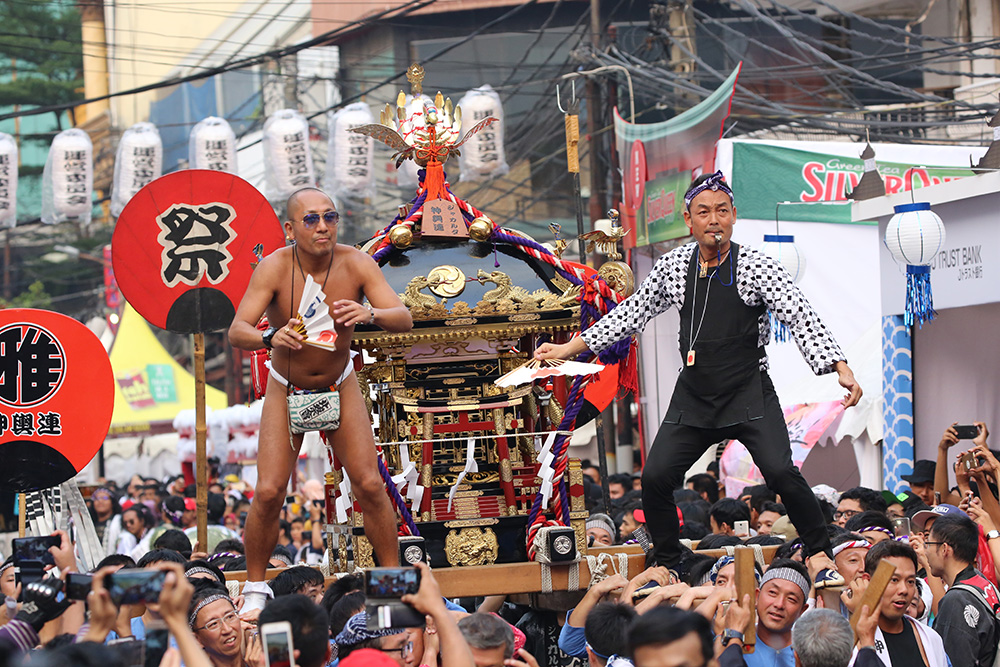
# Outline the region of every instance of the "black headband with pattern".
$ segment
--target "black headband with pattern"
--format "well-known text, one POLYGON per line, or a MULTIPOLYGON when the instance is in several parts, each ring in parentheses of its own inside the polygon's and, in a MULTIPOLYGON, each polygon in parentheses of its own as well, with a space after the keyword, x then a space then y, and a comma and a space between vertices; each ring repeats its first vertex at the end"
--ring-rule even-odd
POLYGON ((684 196, 685 207, 689 208, 692 201, 697 195, 706 190, 721 191, 728 195, 734 206, 735 204, 735 198, 732 190, 726 182, 722 171, 717 171, 702 182, 697 185, 690 188, 684 196))

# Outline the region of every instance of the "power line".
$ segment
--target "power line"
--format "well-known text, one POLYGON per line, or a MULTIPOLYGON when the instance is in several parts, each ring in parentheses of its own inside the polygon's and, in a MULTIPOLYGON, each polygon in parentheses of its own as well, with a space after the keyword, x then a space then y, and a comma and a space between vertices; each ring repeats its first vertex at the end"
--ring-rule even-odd
MULTIPOLYGON (((166 80, 156 83, 63 104, 49 105, 0 115, 0 121, 12 118, 64 111, 77 106, 150 91, 203 79, 230 71, 262 64, 268 60, 288 56, 311 47, 327 43, 362 26, 377 22, 381 17, 398 13, 407 14, 420 8, 433 4, 437 0, 411 0, 404 5, 364 18, 295 45, 278 48, 220 66, 213 67, 198 73, 166 80)), ((532 4, 538 0, 531 0, 528 4, 532 4)))

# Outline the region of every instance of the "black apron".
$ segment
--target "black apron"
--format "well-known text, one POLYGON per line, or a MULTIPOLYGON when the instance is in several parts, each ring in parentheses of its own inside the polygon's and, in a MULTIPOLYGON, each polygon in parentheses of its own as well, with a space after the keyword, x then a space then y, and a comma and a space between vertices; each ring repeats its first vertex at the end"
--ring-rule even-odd
POLYGON ((743 302, 737 289, 736 270, 739 246, 732 243, 729 255, 718 267, 711 267, 707 278, 698 278, 699 254, 697 247, 692 255, 686 283, 684 302, 680 310, 680 326, 679 343, 683 366, 663 422, 713 430, 762 418, 764 413, 761 361, 765 350, 759 346, 759 317, 767 311, 764 304, 752 308, 743 302), (687 366, 693 320, 695 363, 687 366))

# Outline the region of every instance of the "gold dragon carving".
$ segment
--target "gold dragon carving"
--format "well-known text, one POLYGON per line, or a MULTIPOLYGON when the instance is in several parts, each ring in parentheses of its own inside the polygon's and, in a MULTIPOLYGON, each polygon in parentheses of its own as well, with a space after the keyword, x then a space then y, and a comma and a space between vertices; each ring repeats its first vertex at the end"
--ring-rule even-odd
POLYGON ((445 544, 445 553, 450 566, 466 566, 494 564, 498 556, 498 541, 496 535, 492 529, 471 527, 458 530, 451 530, 446 537, 445 544))

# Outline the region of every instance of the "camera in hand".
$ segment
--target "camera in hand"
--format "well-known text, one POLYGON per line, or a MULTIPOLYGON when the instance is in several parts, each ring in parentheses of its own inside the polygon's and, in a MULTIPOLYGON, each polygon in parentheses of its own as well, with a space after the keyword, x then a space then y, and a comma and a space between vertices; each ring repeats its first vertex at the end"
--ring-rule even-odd
POLYGON ((39 536, 12 539, 13 561, 15 567, 16 581, 22 585, 22 589, 31 583, 42 580, 47 565, 54 565, 54 559, 48 548, 61 546, 61 538, 57 535, 39 536))
POLYGON ((65 592, 67 597, 72 600, 85 600, 91 590, 93 575, 81 573, 69 572, 67 576, 65 584, 65 592))
POLYGON ((265 658, 267 667, 295 667, 293 637, 291 624, 286 621, 263 624, 260 628, 265 658))
POLYGON ((373 568, 365 571, 365 586, 367 621, 368 628, 373 630, 377 629, 409 627, 422 627, 425 623, 424 615, 408 604, 402 602, 400 598, 404 595, 417 593, 420 583, 420 572, 414 567, 397 567, 393 568, 373 568))
POLYGON ((979 436, 979 428, 975 425, 956 425, 954 428, 958 439, 965 439, 969 440, 974 439, 979 436))
POLYGON ((105 585, 113 602, 116 606, 149 602, 154 603, 158 601, 165 580, 166 572, 161 570, 120 570, 105 577, 105 585))

